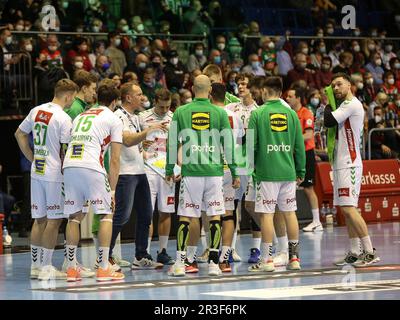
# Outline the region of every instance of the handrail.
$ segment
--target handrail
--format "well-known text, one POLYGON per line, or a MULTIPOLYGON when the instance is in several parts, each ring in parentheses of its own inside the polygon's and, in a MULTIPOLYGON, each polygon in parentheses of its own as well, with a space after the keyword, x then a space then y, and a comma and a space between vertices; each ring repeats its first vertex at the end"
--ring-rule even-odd
POLYGON ((374 128, 370 130, 368 134, 368 160, 371 160, 371 139, 372 133, 382 131, 391 131, 400 130, 396 128, 374 128))
POLYGON ((287 38, 300 39, 309 39, 316 40, 320 39, 327 40, 366 40, 370 39, 375 40, 386 41, 390 40, 391 41, 400 41, 400 37, 383 37, 375 36, 377 37, 367 36, 358 36, 360 37, 354 36, 324 36, 320 37, 315 35, 310 36, 302 35, 298 36, 294 35, 285 36, 287 35, 277 34, 279 35, 243 35, 244 40, 245 39, 258 39, 265 36, 266 37, 271 37, 282 36, 287 38))

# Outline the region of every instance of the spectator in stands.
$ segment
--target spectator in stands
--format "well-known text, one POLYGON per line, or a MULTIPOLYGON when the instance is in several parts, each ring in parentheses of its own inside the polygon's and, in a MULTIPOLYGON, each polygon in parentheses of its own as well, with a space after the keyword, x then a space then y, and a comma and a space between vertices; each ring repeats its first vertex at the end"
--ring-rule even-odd
POLYGON ((80 70, 85 70, 83 69, 84 63, 84 61, 82 56, 78 55, 74 57, 72 61, 72 68, 69 73, 71 79, 72 78, 73 78, 75 73, 80 70))
POLYGON ((122 79, 122 84, 129 82, 131 82, 136 85, 139 85, 138 77, 137 76, 134 72, 128 71, 129 72, 125 72, 122 79))
POLYGON ((333 46, 333 48, 329 53, 329 57, 331 58, 332 62, 332 66, 333 68, 340 64, 340 54, 344 51, 343 47, 343 43, 342 40, 336 40, 333 46))
POLYGON ((19 31, 24 31, 24 20, 21 18, 20 18, 15 22, 14 26, 14 30, 19 31))
POLYGON ((277 51, 276 56, 277 54, 278 75, 281 76, 286 77, 288 72, 292 69, 293 69, 293 66, 291 58, 288 52, 283 48, 285 43, 285 39, 284 37, 280 37, 276 42, 276 47, 277 51))
POLYGON ((243 73, 249 73, 255 76, 264 76, 266 75, 265 71, 261 65, 258 55, 255 53, 251 54, 250 54, 248 58, 248 65, 244 66, 242 70, 243 73))
POLYGON ((72 68, 74 64, 77 60, 74 58, 79 55, 82 59, 83 64, 82 68, 87 71, 90 72, 93 67, 89 57, 89 48, 87 39, 83 38, 84 37, 79 37, 74 40, 74 44, 72 49, 68 51, 67 56, 65 60, 65 66, 66 70, 68 70, 72 68))
POLYGON ((260 44, 260 49, 258 50, 258 54, 261 58, 262 65, 264 69, 268 75, 275 75, 278 73, 277 66, 277 61, 275 44, 273 40, 269 37, 264 36, 260 38, 259 46, 260 44))
POLYGON ((352 40, 351 43, 350 50, 353 55, 353 60, 352 71, 355 72, 364 72, 364 68, 366 59, 364 54, 361 50, 360 43, 356 40, 352 40))
POLYGON ((142 18, 139 16, 133 16, 131 20, 131 30, 133 34, 142 34, 146 33, 144 24, 143 23, 142 18))
POLYGON ((222 62, 223 67, 225 68, 226 65, 230 63, 231 60, 229 54, 226 50, 227 46, 226 45, 226 40, 225 36, 221 35, 218 35, 216 38, 216 48, 220 51, 222 62))
POLYGON ((321 95, 318 89, 311 89, 308 93, 307 99, 306 102, 306 107, 312 112, 315 117, 316 114, 316 110, 320 107, 321 103, 321 95))
POLYGON ((143 76, 143 80, 141 86, 142 91, 145 96, 147 96, 148 100, 150 101, 151 105, 153 105, 155 97, 155 91, 162 88, 162 87, 157 81, 156 83, 155 74, 155 70, 151 67, 147 67, 144 71, 143 76))
POLYGON ((112 73, 107 77, 110 79, 114 82, 116 88, 120 89, 121 83, 121 78, 118 74, 114 73, 112 73))
POLYGON ((384 93, 383 92, 379 92, 376 96, 374 101, 371 102, 368 107, 368 119, 369 119, 373 118, 374 114, 374 109, 378 106, 380 107, 385 111, 388 100, 388 96, 384 93))
POLYGON ((382 59, 383 65, 385 68, 385 69, 390 70, 390 60, 397 57, 395 53, 393 51, 393 42, 388 42, 390 41, 386 42, 384 47, 384 51, 382 55, 382 59))
POLYGON ((396 86, 400 91, 400 59, 397 57, 395 57, 391 59, 389 63, 390 65, 390 69, 393 73, 395 77, 396 82, 396 86))
POLYGON ((173 93, 171 97, 171 106, 170 110, 173 112, 179 107, 181 106, 180 97, 179 93, 173 93))
POLYGON ((377 52, 376 52, 370 55, 370 61, 365 67, 365 69, 371 73, 374 80, 374 83, 378 86, 379 86, 383 84, 383 77, 384 71, 382 67, 382 59, 379 53, 377 52))
POLYGON ((143 79, 143 75, 145 70, 149 65, 149 58, 145 55, 141 53, 140 53, 136 56, 135 60, 135 64, 130 68, 126 67, 125 71, 131 71, 135 72, 138 77, 140 83, 143 79))
POLYGON ((169 5, 168 1, 161 1, 162 14, 159 16, 158 21, 167 21, 169 24, 171 33, 180 33, 180 27, 179 18, 171 9, 169 5))
POLYGON ((96 18, 91 21, 90 27, 88 31, 96 33, 104 31, 103 28, 103 21, 97 18, 96 18))
POLYGON ((354 94, 360 101, 363 105, 365 111, 369 110, 368 109, 368 103, 366 103, 365 98, 365 92, 366 88, 365 88, 363 76, 360 74, 356 73, 351 75, 352 85, 352 92, 354 92, 354 94))
POLYGON ((110 67, 110 64, 107 56, 105 55, 99 55, 96 60, 96 62, 95 66, 91 71, 91 73, 95 74, 98 77, 99 81, 104 79, 107 78, 108 78, 109 74, 113 72, 111 71, 110 67))
POLYGON ((184 105, 188 103, 192 102, 193 97, 191 91, 186 89, 184 89, 180 91, 180 105, 184 105))
POLYGON ((104 42, 105 41, 96 41, 94 45, 94 53, 89 53, 88 57, 89 55, 90 62, 93 68, 95 66, 97 57, 100 55, 104 55, 105 54, 106 46, 104 42))
MULTIPOLYGON (((6 193, 2 191, 0 186, 0 213, 4 214, 5 216, 3 224, 3 244, 6 245, 11 245, 11 240, 13 239, 6 237, 8 238, 4 237, 9 234, 8 230, 9 226, 9 223, 12 209, 15 203, 15 199, 13 196, 6 193)), ((0 176, 2 173, 2 166, 0 163, 0 176)))
POLYGON ((134 46, 126 51, 126 55, 128 67, 127 68, 131 70, 138 54, 145 54, 146 56, 150 56, 151 52, 150 47, 149 48, 150 43, 148 39, 145 37, 139 36, 136 40, 136 42, 134 46))
POLYGON ((373 53, 377 52, 377 48, 375 40, 371 39, 367 39, 362 42, 362 50, 366 58, 369 59, 373 53))
POLYGON ((351 52, 349 51, 343 51, 339 56, 339 65, 333 68, 332 72, 335 74, 338 73, 345 73, 349 75, 351 75, 352 72, 351 69, 353 62, 353 56, 351 52))
POLYGON ((221 69, 222 71, 224 68, 223 63, 220 51, 217 49, 212 49, 210 52, 210 53, 208 61, 209 64, 214 64, 218 65, 221 69))
POLYGON ((183 21, 186 32, 193 34, 204 34, 202 33, 210 34, 210 28, 213 26, 214 22, 207 11, 203 10, 203 8, 200 0, 191 0, 191 7, 184 13, 183 17, 183 21))
POLYGON ((110 32, 108 35, 108 39, 109 45, 105 52, 105 53, 109 58, 111 62, 110 71, 110 72, 115 73, 116 73, 121 76, 122 76, 123 72, 127 65, 127 64, 124 52, 118 48, 121 44, 121 37, 119 33, 117 32, 110 32))
POLYGON ((315 87, 315 83, 314 78, 310 71, 306 69, 307 63, 307 57, 305 53, 303 52, 299 52, 295 55, 294 60, 294 69, 290 70, 288 73, 286 80, 286 86, 284 87, 288 88, 294 82, 300 80, 304 80, 309 86, 310 87, 315 87))
POLYGON ((396 87, 395 82, 394 73, 391 71, 386 71, 383 76, 383 80, 384 82, 380 89, 380 92, 384 92, 388 97, 388 102, 390 103, 394 103, 395 98, 399 92, 398 88, 396 87))
POLYGON ((259 37, 261 36, 258 22, 254 21, 251 21, 249 25, 248 34, 246 35, 251 36, 256 38, 248 38, 246 39, 244 48, 243 53, 243 59, 244 59, 250 55, 256 53, 259 47, 259 37))
POLYGON ((189 57, 187 65, 188 71, 191 72, 196 69, 203 69, 207 63, 207 59, 205 55, 205 51, 204 44, 200 42, 200 43, 195 44, 194 51, 189 57))
POLYGON ((321 68, 322 58, 327 55, 325 42, 321 39, 314 42, 313 52, 310 56, 310 62, 313 67, 314 71, 315 69, 319 69, 321 68))
POLYGON ((159 39, 154 39, 151 44, 151 54, 154 55, 156 54, 161 56, 162 57, 163 57, 166 46, 167 48, 168 42, 166 41, 164 42, 163 40, 159 39))
POLYGON ((48 66, 50 69, 54 67, 58 67, 62 68, 63 66, 63 59, 61 53, 59 49, 60 43, 59 43, 56 35, 52 34, 49 34, 47 38, 47 48, 43 49, 40 53, 44 54, 46 58, 48 66))
POLYGON ((168 55, 168 61, 165 66, 164 71, 166 79, 167 87, 171 92, 176 92, 185 87, 186 83, 189 79, 189 75, 187 69, 180 60, 179 62, 179 56, 177 50, 171 50, 168 55))
POLYGON ((161 55, 157 53, 155 53, 150 57, 151 61, 151 66, 154 68, 155 72, 155 77, 156 81, 160 83, 163 87, 166 87, 166 84, 165 75, 163 71, 164 66, 163 63, 163 59, 161 55))

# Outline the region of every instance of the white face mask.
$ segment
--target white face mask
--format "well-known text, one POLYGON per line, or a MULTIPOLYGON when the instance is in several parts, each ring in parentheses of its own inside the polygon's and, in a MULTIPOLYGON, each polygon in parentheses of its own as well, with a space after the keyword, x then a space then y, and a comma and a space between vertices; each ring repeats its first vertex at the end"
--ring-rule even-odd
POLYGON ((189 98, 184 101, 187 103, 191 103, 193 101, 192 98, 189 98))
POLYGON ((272 50, 273 48, 274 50, 275 46, 274 42, 271 41, 268 45, 268 48, 272 50))
POLYGON ((225 49, 225 43, 218 43, 217 46, 218 49, 222 51, 223 50, 225 49))
POLYGON ((144 62, 142 62, 138 64, 138 68, 141 69, 145 69, 146 67, 146 63, 144 62))
POLYGON ((393 78, 389 78, 391 79, 388 79, 388 83, 391 85, 392 85, 396 82, 395 81, 393 78))
POLYGON ((332 35, 334 33, 334 29, 332 28, 328 28, 327 30, 327 34, 332 35))
POLYGON ((122 28, 123 31, 125 32, 129 31, 129 26, 128 25, 124 25, 122 28))
POLYGON ((151 104, 150 105, 150 101, 147 101, 143 103, 143 107, 147 109, 149 108, 151 104))
POLYGON ((326 53, 326 47, 324 46, 322 47, 320 47, 319 50, 321 53, 326 53))
POLYGON ((317 37, 321 38, 325 35, 323 33, 319 33, 318 32, 317 37))
POLYGON ((364 86, 363 82, 358 82, 357 84, 357 88, 360 90, 362 90, 364 86))
POLYGON ((354 51, 356 52, 360 52, 360 46, 359 45, 355 45, 353 48, 354 51))
POLYGON ((375 117, 375 122, 378 123, 382 120, 382 117, 378 115, 375 115, 374 119, 375 117))
POLYGON ((305 55, 308 55, 309 49, 307 48, 303 48, 302 51, 305 55))
POLYGON ((12 42, 12 36, 8 36, 10 37, 7 37, 5 43, 7 44, 5 45, 10 45, 12 42))
POLYGON ((372 85, 374 82, 373 78, 370 78, 366 80, 366 83, 370 85, 372 85))
POLYGON ((358 37, 359 35, 360 37, 360 31, 356 31, 355 30, 354 35, 358 37))
POLYGON ((141 31, 139 32, 144 31, 144 25, 142 24, 138 24, 140 25, 136 25, 138 26, 136 27, 138 31, 141 31))
POLYGON ((120 46, 121 42, 121 39, 117 38, 119 39, 115 39, 114 42, 114 44, 116 47, 120 46))
POLYGON ((57 50, 58 47, 56 46, 48 46, 48 49, 53 52, 57 50))
POLYGON ((375 44, 370 44, 369 43, 368 48, 370 51, 374 51, 376 47, 375 44))
POLYGON ((376 61, 375 59, 375 63, 377 66, 381 66, 382 64, 382 59, 377 59, 376 61))
POLYGON ((385 46, 386 53, 387 52, 391 52, 393 48, 393 46, 392 45, 389 45, 385 46))
POLYGON ((83 62, 79 61, 76 61, 78 62, 74 62, 76 63, 74 64, 76 68, 80 69, 83 68, 83 62))
POLYGON ((312 106, 317 107, 319 105, 320 101, 318 98, 311 98, 310 102, 312 106))
POLYGON ((93 26, 92 28, 93 32, 97 32, 96 33, 100 31, 100 27, 98 26, 93 26))
POLYGON ((397 107, 400 107, 400 100, 397 100, 395 103, 397 107))
POLYGON ((395 63, 394 66, 396 69, 400 69, 400 63, 395 63))
POLYGON ((33 48, 32 44, 28 44, 25 46, 25 50, 29 52, 30 52, 34 49, 33 48))
POLYGON ((203 54, 203 50, 195 50, 196 57, 197 56, 202 56, 203 54))
POLYGON ((170 61, 173 65, 177 65, 178 63, 178 59, 176 56, 175 58, 171 58, 170 61))
POLYGON ((377 37, 377 35, 378 35, 376 31, 372 31, 374 32, 371 32, 371 36, 373 37, 377 37))
POLYGON ((21 31, 24 30, 24 26, 22 25, 16 25, 16 29, 17 31, 21 31))

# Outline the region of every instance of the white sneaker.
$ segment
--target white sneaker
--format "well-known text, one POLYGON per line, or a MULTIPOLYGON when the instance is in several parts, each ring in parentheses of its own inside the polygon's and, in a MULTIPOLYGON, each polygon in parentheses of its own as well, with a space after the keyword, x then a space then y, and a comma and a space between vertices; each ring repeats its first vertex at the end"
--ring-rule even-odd
POLYGON ((286 266, 288 263, 288 252, 278 252, 274 258, 273 257, 273 262, 275 267, 279 267, 286 266))
MULTIPOLYGON (((119 265, 113 261, 111 257, 108 264, 112 271, 113 272, 122 272, 122 271, 119 265)), ((100 266, 99 265, 98 259, 97 258, 94 266, 95 271, 96 270, 98 270, 100 266)))
POLYGON ((232 257, 234 262, 241 262, 242 260, 241 258, 235 249, 232 248, 232 257))
POLYGON ((271 272, 275 271, 274 260, 268 260, 267 262, 261 261, 258 262, 258 263, 251 266, 248 269, 249 272, 271 272))
MULTIPOLYGON (((91 269, 84 266, 78 262, 77 263, 77 268, 79 271, 81 278, 91 278, 95 276, 95 272, 91 270, 91 269)), ((64 260, 61 271, 66 273, 68 268, 68 264, 67 259, 64 259, 64 260)), ((95 269, 97 269, 96 266, 98 267, 97 262, 96 260, 95 269)))
POLYGON ((156 262, 151 259, 147 258, 142 258, 141 260, 137 260, 136 257, 135 258, 131 266, 131 269, 134 270, 148 270, 161 269, 163 268, 163 264, 156 262))
POLYGON ((209 253, 209 249, 207 248, 203 253, 203 254, 197 257, 197 262, 200 263, 207 263, 208 261, 209 253))
POLYGON ((43 281, 54 280, 63 280, 67 279, 67 274, 64 272, 62 272, 57 269, 53 266, 52 265, 49 265, 42 267, 38 276, 38 279, 43 281))
POLYGON ((37 279, 39 275, 40 271, 40 268, 32 267, 31 266, 30 275, 30 279, 37 279))
POLYGON ((321 232, 323 231, 323 227, 321 223, 319 222, 311 222, 310 224, 302 229, 304 233, 305 232, 321 232))
POLYGON ((174 263, 170 268, 168 271, 168 275, 176 277, 185 276, 185 265, 180 263, 174 263))
POLYGON ((117 264, 121 267, 123 268, 126 267, 131 267, 131 263, 129 261, 125 260, 124 260, 121 258, 115 255, 112 256, 112 257, 117 264))
POLYGON ((219 266, 219 264, 216 264, 212 261, 211 260, 208 266, 209 268, 209 273, 208 271, 209 276, 218 276, 222 274, 222 272, 219 266))

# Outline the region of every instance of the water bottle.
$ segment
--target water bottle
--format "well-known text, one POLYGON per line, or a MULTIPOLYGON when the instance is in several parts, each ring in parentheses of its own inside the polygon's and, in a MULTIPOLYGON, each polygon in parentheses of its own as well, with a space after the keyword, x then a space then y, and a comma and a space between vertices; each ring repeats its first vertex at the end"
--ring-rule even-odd
POLYGON ((333 220, 334 223, 337 222, 337 210, 336 206, 333 206, 331 212, 332 212, 333 220))
POLYGON ((322 207, 320 211, 322 218, 325 218, 327 212, 326 207, 324 202, 322 205, 322 207))
POLYGON ((326 215, 326 224, 329 225, 333 225, 333 218, 330 207, 329 208, 329 204, 327 204, 326 215))
POLYGON ((12 241, 12 237, 10 236, 6 227, 4 225, 3 228, 3 245, 8 246, 10 246, 12 241))

